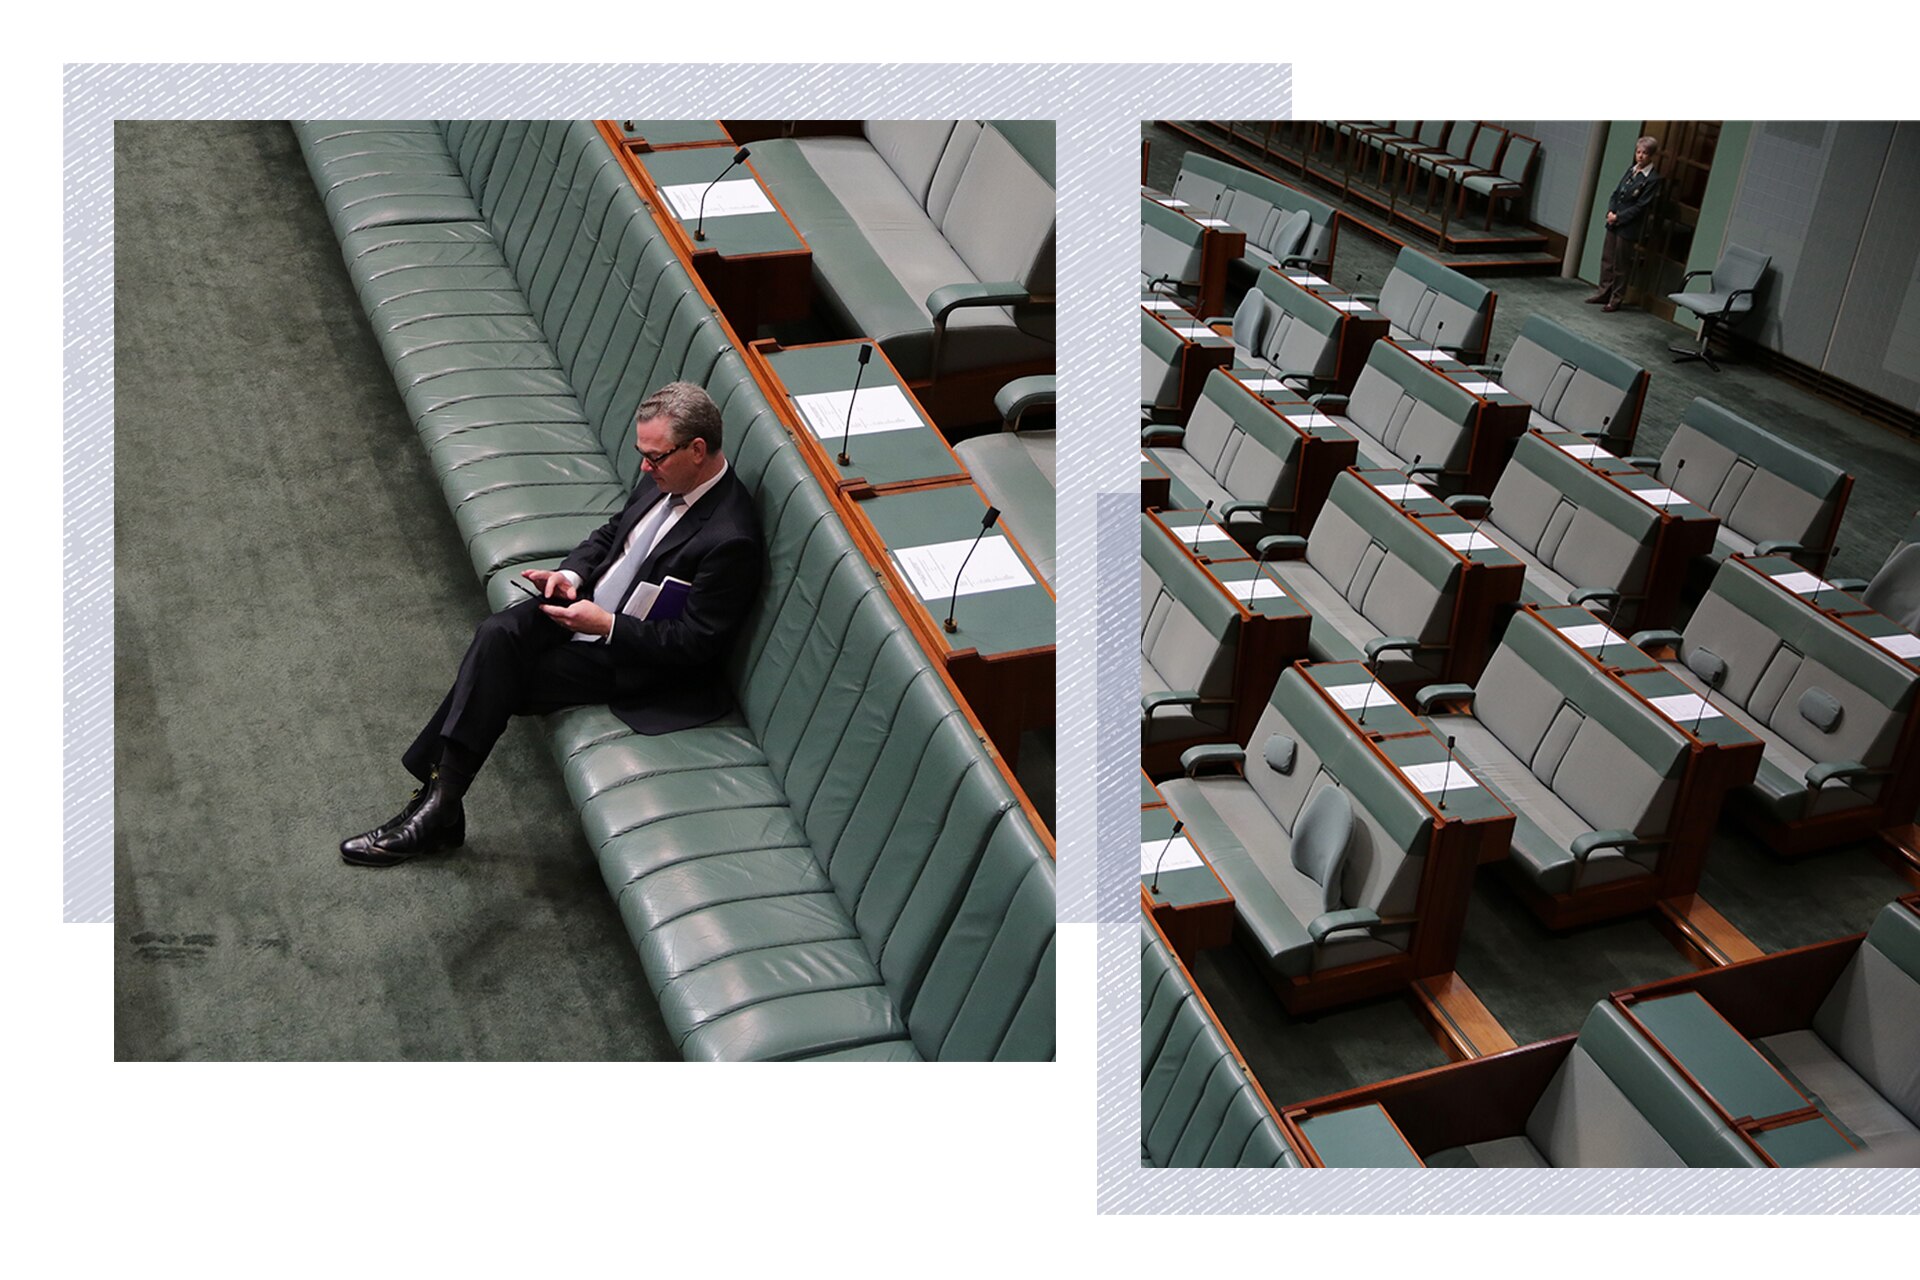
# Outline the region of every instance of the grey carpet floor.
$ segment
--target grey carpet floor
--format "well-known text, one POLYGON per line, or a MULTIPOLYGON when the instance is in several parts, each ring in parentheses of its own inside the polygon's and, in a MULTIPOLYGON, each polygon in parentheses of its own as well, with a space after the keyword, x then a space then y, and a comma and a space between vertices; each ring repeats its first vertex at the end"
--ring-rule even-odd
POLYGON ((336 843, 397 811, 411 787, 396 758, 445 690, 485 599, 360 308, 291 133, 285 123, 120 123, 116 131, 115 1044, 120 1059, 625 1059, 675 1056, 611 897, 603 886, 538 725, 514 725, 468 799, 469 848, 383 872, 342 865, 336 843))
MULTIPOLYGON (((1490 354, 1507 352, 1526 316, 1538 311, 1649 369, 1650 385, 1636 446, 1639 453, 1659 454, 1691 399, 1703 395, 1853 473, 1856 483, 1842 525, 1831 575, 1871 577, 1920 506, 1920 444, 1756 368, 1729 362, 1719 374, 1698 363, 1673 364, 1666 347, 1689 336, 1682 328, 1632 308, 1609 314, 1581 302, 1592 286, 1577 280, 1531 275, 1484 278, 1498 293, 1490 354)), ((1555 934, 1541 925, 1491 866, 1477 876, 1456 971, 1520 1044, 1576 1031, 1593 1003, 1611 991, 1685 972, 1689 966, 1646 916, 1607 922, 1555 934)), ((1432 1066, 1444 1060, 1407 1002, 1392 999, 1307 1020, 1290 1019, 1243 956, 1204 955, 1193 972, 1274 1102, 1281 1105, 1432 1066)), ((1861 844, 1790 862, 1775 857, 1730 819, 1721 824, 1702 881, 1701 896, 1763 950, 1775 951, 1864 930, 1880 907, 1911 887, 1861 844)), ((1378 292, 1398 250, 1344 227, 1338 239, 1332 281, 1355 292, 1378 292)), ((1169 190, 1190 143, 1184 136, 1149 123, 1149 184, 1169 190)), ((1338 204, 1325 190, 1308 186, 1314 195, 1338 204)))

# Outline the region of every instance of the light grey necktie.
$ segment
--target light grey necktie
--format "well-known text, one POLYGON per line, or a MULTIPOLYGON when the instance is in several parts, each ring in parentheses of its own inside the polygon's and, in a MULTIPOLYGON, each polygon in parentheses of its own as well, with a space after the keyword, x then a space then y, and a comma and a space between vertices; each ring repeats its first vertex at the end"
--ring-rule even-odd
POLYGON ((629 540, 621 558, 596 584, 592 598, 594 603, 609 612, 617 612, 632 589, 642 566, 670 515, 684 505, 683 495, 674 494, 662 499, 646 515, 629 540))

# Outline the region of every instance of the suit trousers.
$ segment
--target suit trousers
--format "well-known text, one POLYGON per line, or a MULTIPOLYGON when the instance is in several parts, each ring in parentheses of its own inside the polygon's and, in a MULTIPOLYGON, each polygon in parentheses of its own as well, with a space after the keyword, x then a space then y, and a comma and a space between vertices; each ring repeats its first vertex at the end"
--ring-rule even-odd
POLYGON ((1617 231, 1607 230, 1603 243, 1598 290, 1606 295, 1606 300, 1615 304, 1624 302, 1627 289, 1627 279, 1632 268, 1635 241, 1617 231))
POLYGON ((526 600, 487 617, 478 625, 450 690, 401 759, 407 770, 424 783, 440 758, 443 739, 451 739, 483 761, 514 715, 544 714, 570 706, 611 701, 618 687, 617 669, 605 643, 572 643, 573 633, 541 612, 540 601, 526 600))

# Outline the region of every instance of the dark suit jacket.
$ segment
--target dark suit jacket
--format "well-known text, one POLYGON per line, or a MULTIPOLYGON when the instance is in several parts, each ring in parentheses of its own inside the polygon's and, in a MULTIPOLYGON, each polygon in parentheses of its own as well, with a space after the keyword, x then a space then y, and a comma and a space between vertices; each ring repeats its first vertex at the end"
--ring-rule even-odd
MULTIPOLYGON (((656 582, 673 575, 692 584, 682 614, 669 620, 643 620, 617 613, 608 646, 619 689, 609 708, 638 733, 657 734, 705 723, 725 714, 732 704, 725 661, 756 597, 764 558, 756 514, 746 489, 731 470, 677 521, 643 560, 638 581, 656 582)), ((642 476, 624 509, 580 544, 558 568, 581 574, 581 597, 589 597, 601 573, 613 565, 631 530, 662 497, 649 473, 642 476)))
POLYGON ((1645 175, 1636 174, 1631 165, 1608 201, 1608 211, 1616 215, 1616 221, 1607 229, 1631 242, 1638 242, 1646 225, 1645 213, 1656 198, 1662 180, 1657 170, 1651 170, 1645 175))

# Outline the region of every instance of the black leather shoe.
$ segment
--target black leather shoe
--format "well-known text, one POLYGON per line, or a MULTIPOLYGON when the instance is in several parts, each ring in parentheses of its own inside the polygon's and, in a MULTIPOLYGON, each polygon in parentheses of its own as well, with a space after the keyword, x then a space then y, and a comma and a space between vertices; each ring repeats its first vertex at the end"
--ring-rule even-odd
POLYGON ((1583 301, 1588 304, 1600 304, 1606 302, 1609 296, 1608 290, 1598 291, 1587 297, 1583 301))
POLYGON ((353 866, 390 867, 415 856, 458 847, 464 843, 464 810, 460 797, 450 796, 437 774, 418 791, 399 814, 377 828, 341 842, 342 859, 353 866))

